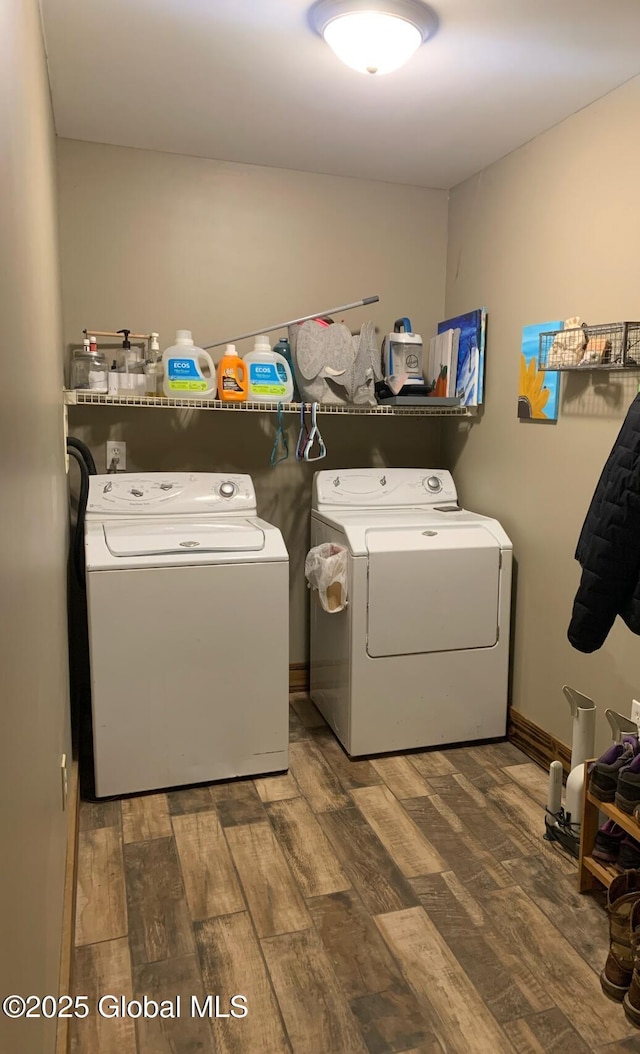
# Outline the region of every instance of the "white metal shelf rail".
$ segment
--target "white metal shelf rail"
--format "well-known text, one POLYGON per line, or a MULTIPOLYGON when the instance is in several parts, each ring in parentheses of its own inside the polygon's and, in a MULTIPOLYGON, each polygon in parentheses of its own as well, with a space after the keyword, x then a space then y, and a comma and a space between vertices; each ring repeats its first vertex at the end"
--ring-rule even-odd
MULTIPOLYGON (((244 412, 277 413, 279 403, 246 402, 229 403, 214 399, 202 400, 194 400, 162 397, 130 396, 124 397, 108 395, 89 391, 65 390, 64 401, 67 406, 86 405, 145 407, 160 409, 181 409, 222 410, 228 412, 244 412)), ((321 414, 375 416, 430 416, 470 417, 475 415, 476 407, 450 406, 392 406, 378 405, 374 406, 319 404, 317 411, 321 414)), ((281 405, 284 413, 300 414, 300 403, 286 403, 281 405)))

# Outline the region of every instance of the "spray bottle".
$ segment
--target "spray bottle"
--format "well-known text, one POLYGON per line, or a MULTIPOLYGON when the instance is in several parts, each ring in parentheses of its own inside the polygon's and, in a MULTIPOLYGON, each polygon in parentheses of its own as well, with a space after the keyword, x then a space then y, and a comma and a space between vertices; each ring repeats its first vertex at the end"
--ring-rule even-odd
POLYGON ((149 353, 150 357, 145 363, 145 376, 146 380, 145 389, 145 393, 147 397, 154 397, 162 395, 162 362, 160 355, 158 333, 153 332, 151 336, 149 353))

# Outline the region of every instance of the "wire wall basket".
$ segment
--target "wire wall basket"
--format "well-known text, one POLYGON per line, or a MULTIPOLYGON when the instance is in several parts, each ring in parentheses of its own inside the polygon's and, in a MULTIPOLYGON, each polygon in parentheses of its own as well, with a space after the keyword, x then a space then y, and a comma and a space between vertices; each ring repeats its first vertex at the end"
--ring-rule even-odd
POLYGON ((620 322, 594 325, 583 324, 579 327, 540 333, 538 365, 540 370, 566 371, 573 370, 612 370, 640 368, 640 322, 620 322))

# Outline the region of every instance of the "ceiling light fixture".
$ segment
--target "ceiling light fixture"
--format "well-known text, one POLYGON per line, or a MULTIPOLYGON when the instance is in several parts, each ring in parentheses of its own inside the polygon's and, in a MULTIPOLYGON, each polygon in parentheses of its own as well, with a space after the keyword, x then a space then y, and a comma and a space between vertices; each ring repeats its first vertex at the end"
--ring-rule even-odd
POLYGON ((397 69, 406 63, 424 41, 433 35, 438 25, 436 14, 426 5, 418 0, 318 0, 309 11, 310 24, 345 64, 358 72, 381 75, 397 69))

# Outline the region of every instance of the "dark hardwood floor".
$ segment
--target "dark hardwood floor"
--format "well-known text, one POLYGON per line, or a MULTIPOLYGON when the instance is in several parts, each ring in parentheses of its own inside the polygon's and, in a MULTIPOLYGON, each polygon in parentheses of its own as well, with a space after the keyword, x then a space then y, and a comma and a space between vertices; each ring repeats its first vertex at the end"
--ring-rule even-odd
POLYGON ((73 1054, 449 1054, 539 1054, 640 1053, 640 1039, 619 1006, 604 998, 597 978, 607 951, 607 923, 601 900, 576 893, 576 863, 542 838, 547 775, 509 743, 351 762, 307 697, 292 696, 290 772, 286 775, 136 797, 116 802, 81 804, 76 929, 75 992, 89 998, 90 1016, 72 1023, 73 1054), (97 1014, 97 999, 107 996, 180 1002, 180 1017, 111 1017, 115 1003, 108 999, 97 1014), (218 1012, 228 1014, 231 996, 246 996, 247 1017, 200 1017, 191 997, 206 1011, 205 995, 219 996, 218 1012))

